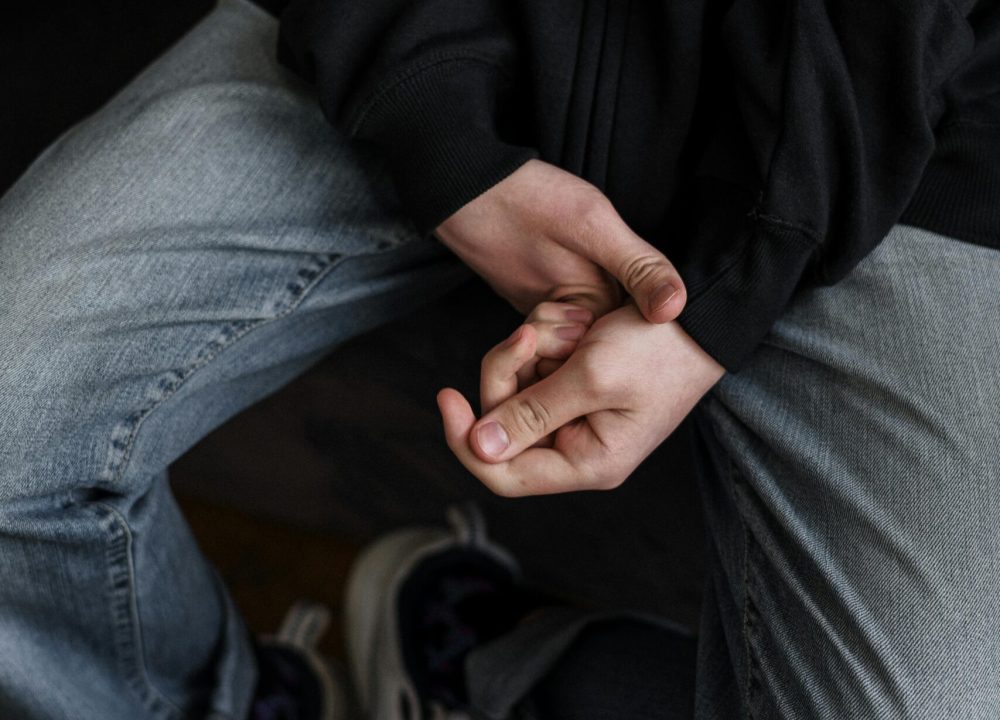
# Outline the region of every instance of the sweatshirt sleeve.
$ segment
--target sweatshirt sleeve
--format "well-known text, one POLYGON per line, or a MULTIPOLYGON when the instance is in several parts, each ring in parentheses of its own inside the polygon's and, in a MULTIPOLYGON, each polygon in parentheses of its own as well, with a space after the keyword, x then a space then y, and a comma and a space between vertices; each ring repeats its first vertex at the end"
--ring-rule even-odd
POLYGON ((422 232, 429 232, 455 211, 538 154, 523 139, 522 120, 504 108, 524 108, 526 100, 514 97, 519 87, 517 53, 507 1, 501 0, 362 0, 293 0, 281 16, 280 59, 317 86, 321 106, 328 119, 348 136, 372 144, 387 159, 403 205, 422 232))
POLYGON ((689 288, 689 302, 679 320, 688 333, 727 369, 737 371, 783 311, 797 288, 836 283, 878 244, 904 212, 935 147, 934 128, 943 118, 942 86, 973 50, 974 38, 968 17, 975 3, 965 0, 734 0, 722 20, 720 42, 726 58, 726 100, 733 113, 720 121, 719 142, 707 144, 697 182, 705 199, 688 221, 698 252, 680 269, 689 288), (734 179, 734 166, 751 169, 741 179, 734 179), (740 126, 735 134, 726 123, 740 126))

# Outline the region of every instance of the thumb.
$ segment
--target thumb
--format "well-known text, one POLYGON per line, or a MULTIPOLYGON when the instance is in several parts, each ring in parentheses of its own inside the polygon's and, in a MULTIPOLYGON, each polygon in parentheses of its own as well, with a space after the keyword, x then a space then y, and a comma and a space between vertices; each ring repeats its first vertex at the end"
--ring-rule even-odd
POLYGON ((577 382, 578 374, 569 363, 555 373, 506 400, 488 413, 473 426, 469 435, 469 445, 481 460, 492 463, 507 461, 573 420, 599 408, 577 382))
POLYGON ((598 264, 615 277, 632 297, 643 316, 650 322, 663 323, 674 320, 686 305, 686 290, 680 275, 666 256, 631 230, 607 199, 602 196, 602 200, 579 216, 578 227, 569 227, 562 244, 598 264))

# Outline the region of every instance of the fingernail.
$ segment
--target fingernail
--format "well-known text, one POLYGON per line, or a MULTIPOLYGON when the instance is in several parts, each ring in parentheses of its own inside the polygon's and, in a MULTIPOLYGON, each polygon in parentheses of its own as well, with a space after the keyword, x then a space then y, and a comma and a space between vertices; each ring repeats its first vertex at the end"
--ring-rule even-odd
POLYGON ((585 322, 590 320, 592 316, 591 312, 589 310, 576 308, 578 309, 569 309, 565 311, 565 315, 568 320, 578 322, 585 322))
POLYGON ((585 332, 585 328, 580 325, 568 325, 566 326, 559 326, 555 328, 555 332, 558 338, 565 340, 576 340, 582 337, 585 332))
POLYGON ((498 457, 509 447, 509 439, 505 431, 502 426, 495 422, 489 422, 482 426, 477 431, 477 439, 481 449, 488 455, 492 457, 498 457))
POLYGON ((668 283, 660 286, 654 291, 651 297, 650 306, 651 312, 655 312, 670 302, 671 299, 677 294, 678 290, 674 285, 668 283))

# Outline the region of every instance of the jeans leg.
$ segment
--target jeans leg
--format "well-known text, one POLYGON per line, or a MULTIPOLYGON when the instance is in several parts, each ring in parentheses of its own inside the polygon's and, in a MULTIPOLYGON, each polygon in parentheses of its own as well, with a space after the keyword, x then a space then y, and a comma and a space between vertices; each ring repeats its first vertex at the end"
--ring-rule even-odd
POLYGON ((637 621, 613 620, 587 627, 551 672, 534 688, 529 699, 533 717, 548 720, 689 720, 693 717, 696 640, 661 627, 637 621))
POLYGON ((606 720, 614 718, 673 720, 690 718, 694 683, 696 641, 689 633, 665 619, 636 613, 567 608, 547 608, 508 633, 470 652, 464 664, 471 705, 482 720, 606 720))
POLYGON ((243 0, 228 0, 97 114, 70 131, 42 156, 0 202, 0 717, 24 719, 244 718, 256 675, 245 629, 213 570, 201 555, 166 485, 166 467, 207 432, 317 362, 333 345, 450 289, 469 275, 439 244, 419 237, 399 215, 389 180, 377 162, 348 147, 326 124, 310 91, 274 62, 277 22, 243 0))
POLYGON ((1000 400, 1000 252, 899 225, 844 282, 798 296, 747 368, 723 380, 704 403, 700 419, 706 441, 719 449, 714 480, 704 486, 716 568, 709 576, 718 633, 703 632, 698 717, 809 718, 996 718, 1000 712, 1000 400), (717 678, 721 656, 726 656, 739 707, 719 709, 727 694, 717 678))

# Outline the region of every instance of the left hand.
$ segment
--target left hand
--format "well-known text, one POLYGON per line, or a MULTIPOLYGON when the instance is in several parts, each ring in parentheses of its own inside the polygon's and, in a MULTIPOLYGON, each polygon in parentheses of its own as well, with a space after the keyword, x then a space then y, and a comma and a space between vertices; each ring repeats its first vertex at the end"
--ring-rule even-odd
POLYGON ((456 212, 437 227, 435 235, 467 265, 485 279, 494 290, 524 315, 541 302, 554 300, 580 304, 599 316, 619 306, 622 300, 616 279, 639 305, 648 322, 663 323, 675 319, 686 304, 686 289, 678 272, 662 252, 636 234, 619 215, 608 198, 597 187, 560 168, 539 160, 531 160, 456 212))
POLYGON ((565 363, 549 376, 502 402, 477 422, 468 400, 451 388, 437 394, 447 442, 464 466, 497 494, 508 497, 617 487, 680 423, 700 399, 724 374, 725 370, 690 338, 676 322, 658 325, 646 322, 634 305, 629 304, 597 320, 565 363), (555 433, 552 447, 531 447, 551 433, 555 433))

